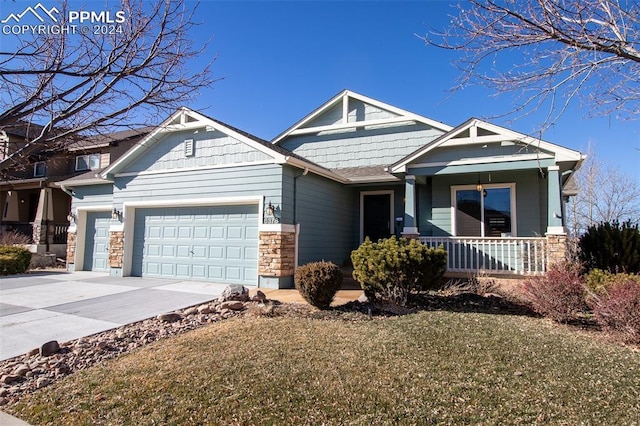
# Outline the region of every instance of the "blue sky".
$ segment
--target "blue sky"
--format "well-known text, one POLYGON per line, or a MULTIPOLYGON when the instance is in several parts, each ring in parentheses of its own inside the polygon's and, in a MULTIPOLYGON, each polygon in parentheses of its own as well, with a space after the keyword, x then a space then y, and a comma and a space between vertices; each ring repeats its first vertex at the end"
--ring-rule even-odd
MULTIPOLYGON (((221 79, 192 106, 212 116, 263 138, 271 139, 340 91, 346 88, 379 100, 454 126, 473 116, 526 133, 533 132, 544 118, 543 112, 515 121, 510 117, 496 117, 512 110, 512 96, 496 97, 487 89, 475 86, 452 94, 449 89, 455 85, 458 74, 452 63, 458 53, 427 46, 416 35, 447 26, 455 10, 445 1, 384 2, 380 1, 326 2, 296 1, 281 2, 204 1, 199 4, 197 16, 203 23, 197 31, 198 40, 213 36, 208 55, 218 55, 213 70, 221 79)), ((599 158, 617 164, 623 172, 640 180, 640 121, 617 121, 614 117, 586 118, 588 110, 574 105, 555 126, 542 137, 546 140, 586 152, 589 142, 595 147, 599 158)))
MULTIPOLYGON (((427 117, 455 126, 473 116, 529 134, 544 120, 544 111, 513 122, 514 116, 500 117, 513 109, 513 96, 494 97, 489 90, 477 86, 451 93, 458 73, 452 64, 458 53, 428 46, 417 36, 446 28, 456 11, 448 1, 355 1, 351 2, 335 1, 228 1, 204 0, 199 3, 187 1, 187 7, 197 7, 196 19, 202 23, 193 33, 194 42, 200 43, 212 38, 204 56, 188 65, 196 70, 215 57, 214 73, 220 80, 210 89, 202 92, 197 101, 188 106, 267 140, 271 139, 342 90, 348 89, 427 117)), ((613 117, 587 118, 588 109, 575 104, 542 138, 586 153, 589 143, 597 150, 598 158, 616 164, 626 174, 640 181, 640 121, 620 121, 613 117)), ((34 5, 38 0, 0 0, 1 13, 19 12, 27 5, 34 5)), ((104 1, 80 2, 84 5, 104 5, 104 1)), ((56 5, 54 1, 40 0, 46 6, 56 5)), ((518 58, 514 56, 502 60, 517 62, 518 58)))

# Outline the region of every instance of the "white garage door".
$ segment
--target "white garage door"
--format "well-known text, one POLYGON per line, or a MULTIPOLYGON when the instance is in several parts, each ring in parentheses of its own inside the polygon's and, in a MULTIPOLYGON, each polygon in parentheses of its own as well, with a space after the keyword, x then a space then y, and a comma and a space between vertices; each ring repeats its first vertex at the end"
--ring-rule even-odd
POLYGON ((108 257, 109 229, 112 221, 111 212, 108 211, 104 212, 88 212, 87 215, 86 235, 84 255, 83 270, 104 271, 108 271, 108 257))
POLYGON ((132 275, 139 276, 201 280, 257 285, 258 233, 258 205, 242 205, 237 206, 186 207, 168 208, 137 209, 135 213, 135 225, 132 262, 132 275))

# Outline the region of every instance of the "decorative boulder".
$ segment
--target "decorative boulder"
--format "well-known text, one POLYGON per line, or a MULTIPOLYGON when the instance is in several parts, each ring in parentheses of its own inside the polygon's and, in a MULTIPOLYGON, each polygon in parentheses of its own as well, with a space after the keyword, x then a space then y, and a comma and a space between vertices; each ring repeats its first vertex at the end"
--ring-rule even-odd
POLYGON ((58 342, 54 340, 55 341, 50 341, 46 343, 41 346, 39 352, 41 356, 46 357, 50 356, 60 351, 60 347, 58 342))
POLYGON ((240 301, 244 302, 250 300, 249 294, 249 290, 245 287, 241 285, 236 284, 232 284, 227 286, 223 291, 221 296, 217 299, 221 302, 230 301, 240 301))

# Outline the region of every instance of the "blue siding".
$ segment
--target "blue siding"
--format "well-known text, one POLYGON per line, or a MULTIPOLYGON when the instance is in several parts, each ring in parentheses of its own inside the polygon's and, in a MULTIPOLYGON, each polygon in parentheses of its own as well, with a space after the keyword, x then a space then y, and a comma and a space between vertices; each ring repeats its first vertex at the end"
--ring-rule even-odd
POLYGON ((481 145, 476 144, 472 145, 446 146, 436 149, 424 155, 413 161, 413 163, 430 163, 449 162, 459 160, 486 157, 514 156, 539 153, 542 151, 535 146, 524 144, 510 144, 503 146, 500 142, 481 145))
POLYGON ((117 177, 115 181, 114 198, 116 205, 120 206, 126 202, 147 200, 152 201, 212 198, 254 196, 265 196, 265 202, 271 201, 274 205, 281 205, 282 171, 282 166, 268 164, 264 165, 225 168, 208 170, 196 170, 159 174, 117 177))
POLYGON ((357 247, 357 241, 354 231, 354 225, 357 221, 358 202, 357 193, 349 188, 337 183, 312 174, 299 177, 297 181, 296 210, 297 221, 300 225, 299 246, 299 264, 323 260, 331 261, 339 265, 349 258, 351 250, 357 247))
POLYGON ((330 169, 379 165, 388 165, 397 161, 440 136, 443 132, 423 124, 414 124, 412 125, 398 125, 368 129, 351 129, 339 132, 324 133, 319 135, 307 135, 293 136, 281 142, 280 145, 314 162, 330 169))
POLYGON ((73 188, 72 208, 83 208, 95 206, 100 206, 111 205, 113 201, 113 184, 99 184, 101 185, 81 186, 73 188))
POLYGON ((264 153, 219 131, 201 129, 197 132, 189 131, 171 133, 164 136, 142 152, 135 161, 123 170, 123 172, 131 172, 169 170, 185 168, 193 168, 243 163, 268 160, 273 158, 264 153), (188 139, 194 139, 194 155, 190 157, 185 156, 185 147, 184 142, 188 139))

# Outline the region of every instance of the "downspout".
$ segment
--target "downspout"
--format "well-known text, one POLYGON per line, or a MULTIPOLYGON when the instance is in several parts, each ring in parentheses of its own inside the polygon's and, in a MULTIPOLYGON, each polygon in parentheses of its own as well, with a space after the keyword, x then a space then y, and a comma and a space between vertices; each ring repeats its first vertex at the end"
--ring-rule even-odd
POLYGON ((64 192, 71 197, 75 196, 74 195, 73 191, 71 191, 65 186, 61 184, 59 184, 60 189, 64 192))
POLYGON ((295 229, 295 237, 294 260, 294 270, 298 268, 299 260, 298 262, 299 248, 299 241, 300 225, 297 221, 297 179, 308 174, 309 168, 305 167, 302 173, 294 177, 293 202, 293 221, 295 229))

